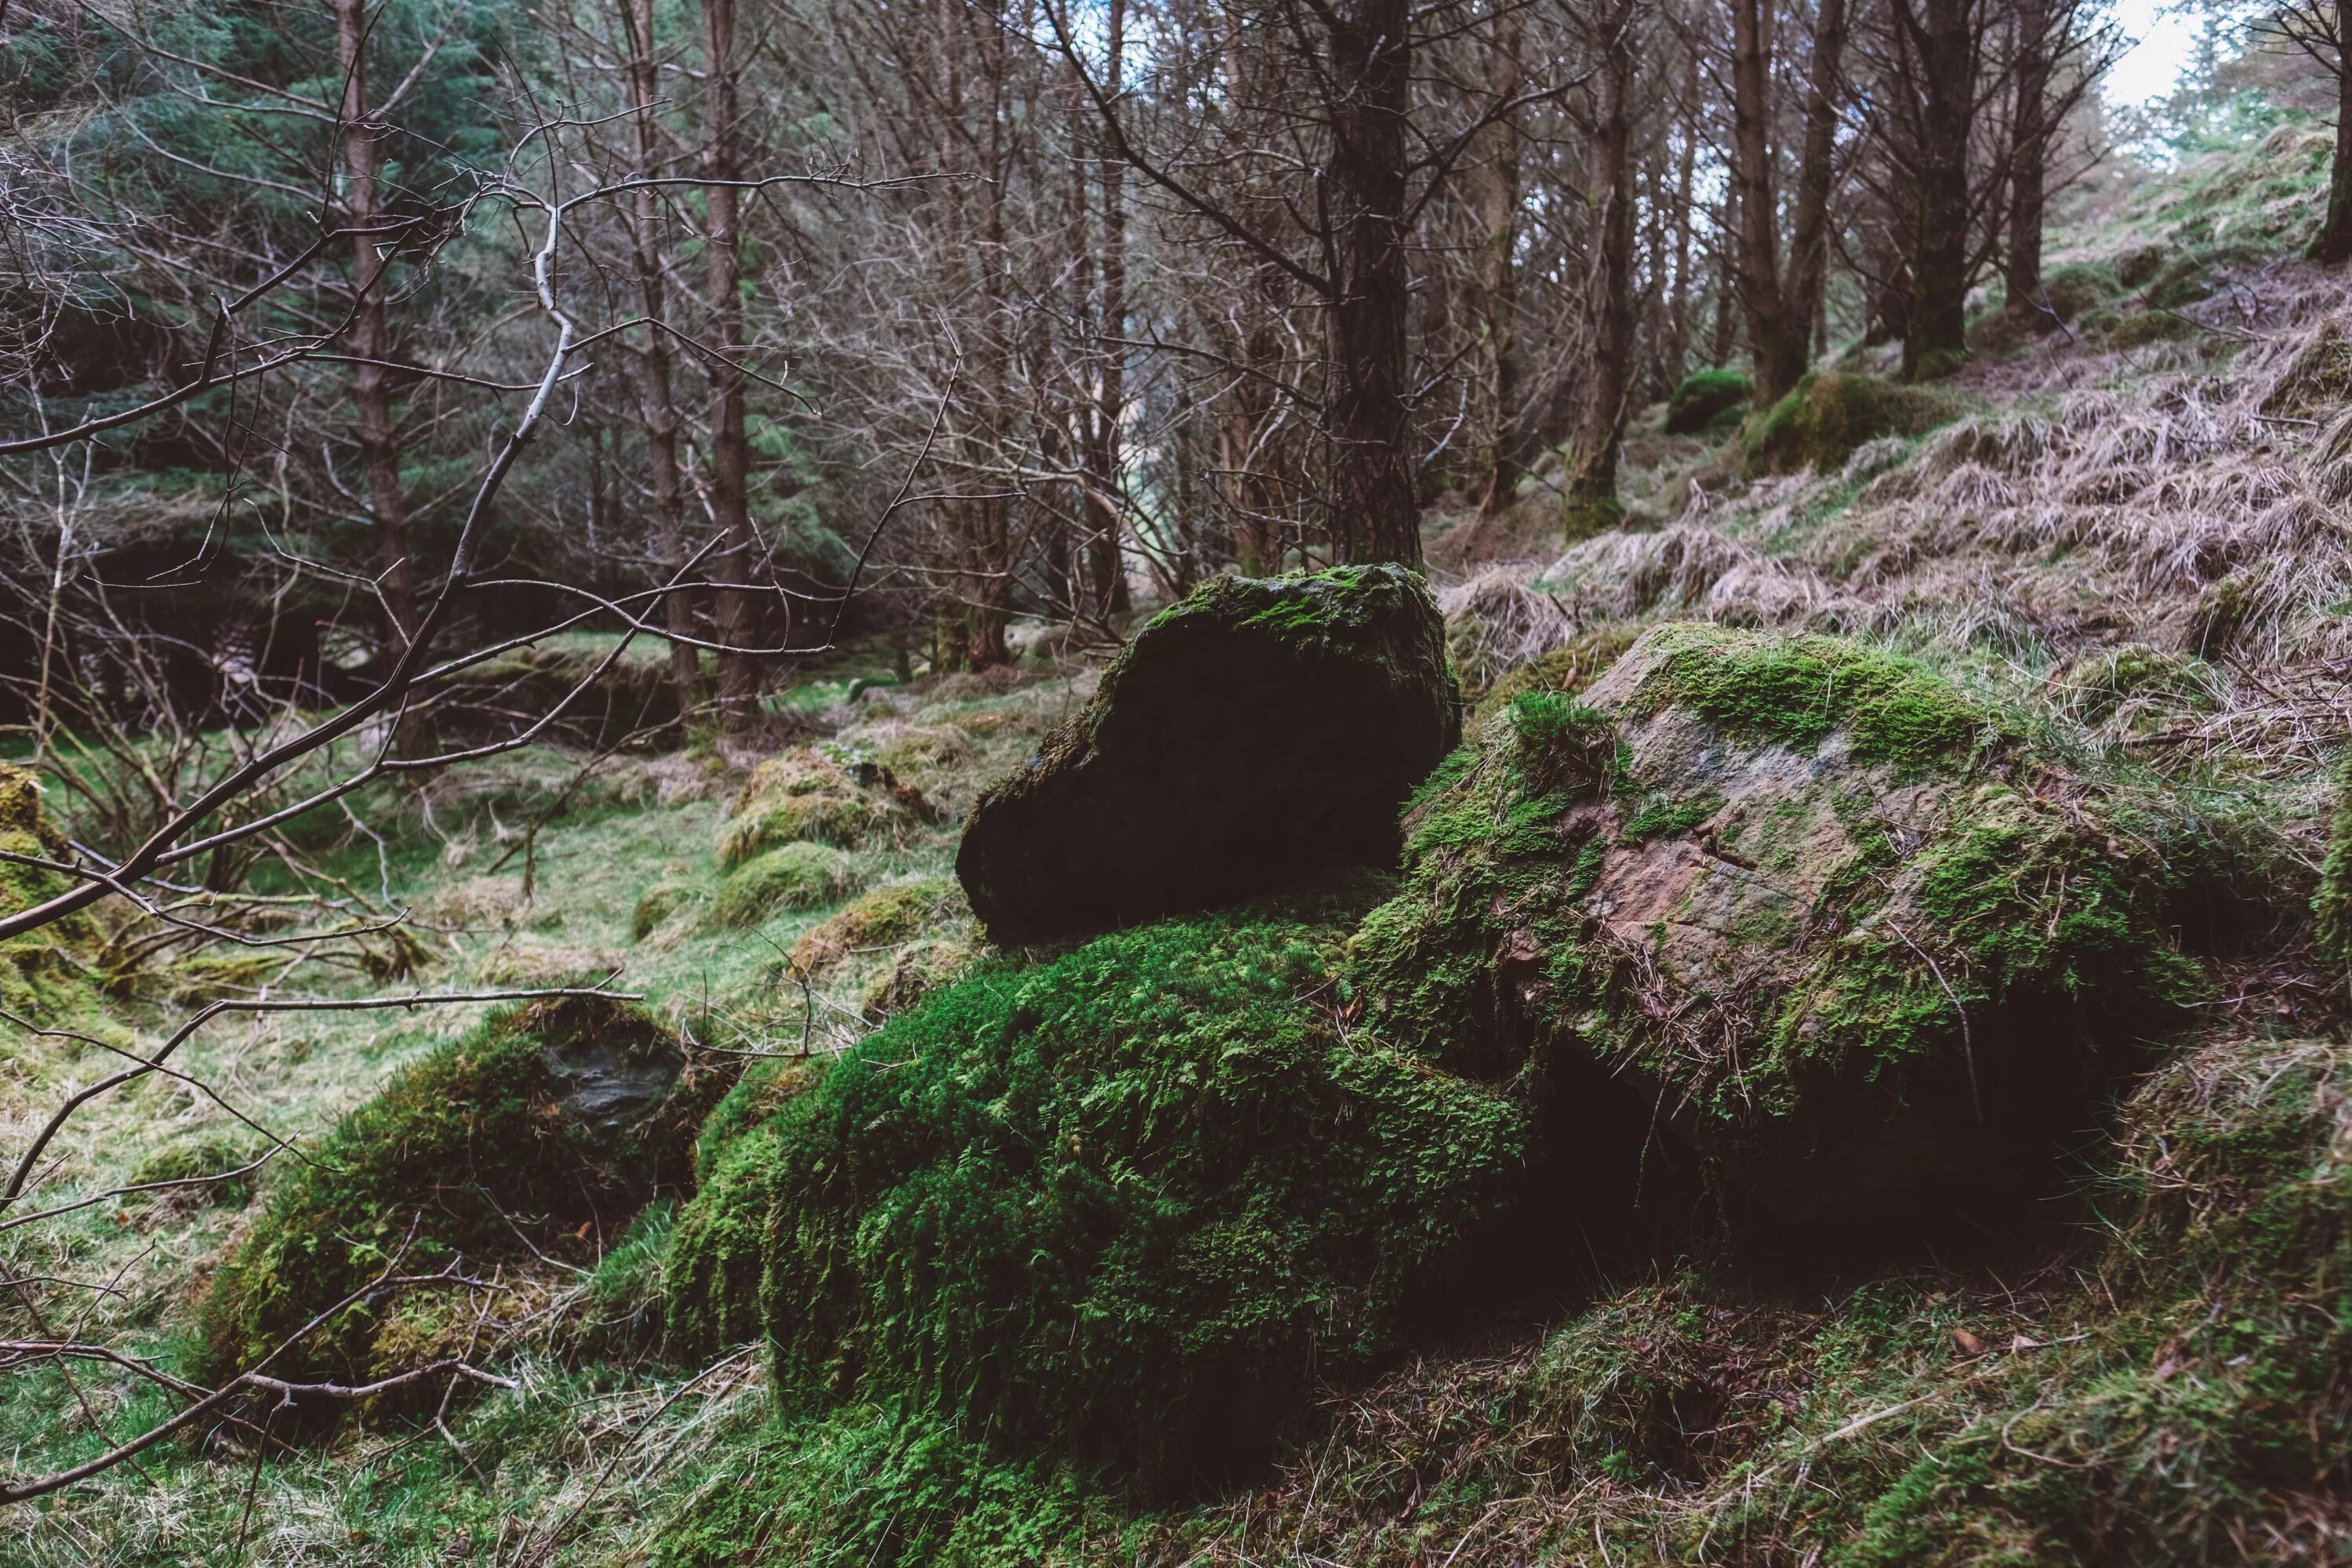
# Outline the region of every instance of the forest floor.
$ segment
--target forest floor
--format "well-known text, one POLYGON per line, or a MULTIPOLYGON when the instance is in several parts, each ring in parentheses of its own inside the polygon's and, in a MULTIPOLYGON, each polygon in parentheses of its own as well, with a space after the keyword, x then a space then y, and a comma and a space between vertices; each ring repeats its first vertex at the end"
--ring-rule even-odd
MULTIPOLYGON (((656 1321, 664 1206, 610 1241, 595 1268, 523 1267, 533 1311, 502 1328, 495 1365, 517 1385, 452 1405, 445 1425, 346 1427, 320 1444, 155 1448, 132 1466, 0 1516, 0 1561, 39 1565, 678 1562, 690 1523, 721 1493, 772 1497, 772 1535, 698 1561, 1305 1563, 2345 1561, 2352 1557, 2352 1499, 2335 1437, 2352 1369, 2334 1360, 2351 1310, 2312 1232, 2352 1206, 2352 1053, 2305 917, 2326 845, 2331 770, 2352 725, 2352 289, 2293 257, 2325 165, 2325 133, 2292 124, 2081 209, 2052 250, 2070 325, 2021 334, 1990 312, 1934 427, 1876 437, 1831 464, 1753 476, 1738 431, 1669 437, 1653 409, 1629 437, 1628 526, 1561 551, 1543 477, 1499 518, 1433 515, 1430 531, 1458 667, 1474 695, 1548 657, 1558 684, 1589 679, 1643 626, 1679 617, 1851 634, 1916 657, 2027 727, 2084 777, 2196 802, 2238 888, 2205 944, 2215 1001, 2133 1096, 2044 1230, 2005 1247, 1931 1236, 1864 1270, 1787 1283, 1685 1258, 1600 1283, 1588 1301, 1424 1350, 1371 1386, 1338 1389, 1274 1475, 1234 1496, 1147 1509, 1053 1468, 1000 1466, 952 1434, 878 1411, 779 1421, 758 1355, 677 1365, 656 1321)), ((835 1050, 971 951, 971 921, 948 898, 918 935, 836 956, 804 987, 790 968, 794 944, 857 894, 948 878, 960 813, 1091 691, 1095 666, 1031 627, 1013 669, 896 684, 884 648, 841 655, 779 699, 776 741, 883 763, 938 809, 933 819, 852 856, 839 899, 738 925, 721 923, 719 845, 751 760, 714 747, 591 760, 550 747, 448 771, 415 794, 378 795, 317 857, 413 910, 436 986, 614 980, 716 1052, 835 1050)), ((197 1037, 186 1068, 235 1106, 152 1079, 72 1124, 60 1194, 240 1163, 263 1151, 247 1119, 300 1139, 325 1131, 397 1069, 474 1021, 459 1010, 223 1024, 197 1037)), ((97 1205, 13 1242, 16 1270, 106 1281, 90 1325, 176 1355, 210 1269, 252 1222, 256 1180, 97 1205)), ((99 1370, 9 1381, 0 1426, 14 1471, 68 1465, 165 1413, 147 1385, 99 1370)), ((89 1058, 11 1049, 0 1065, 0 1126, 12 1140, 89 1058)), ((135 1034, 219 977, 183 973, 114 1007, 113 1026, 135 1034)), ((1886 350, 1853 350, 1842 370, 1884 374, 1886 350)))

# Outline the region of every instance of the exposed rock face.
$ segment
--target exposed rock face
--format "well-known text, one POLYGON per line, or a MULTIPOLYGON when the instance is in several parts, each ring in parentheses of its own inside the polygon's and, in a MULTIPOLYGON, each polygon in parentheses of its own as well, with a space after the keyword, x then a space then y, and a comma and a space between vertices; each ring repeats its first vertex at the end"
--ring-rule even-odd
POLYGON ((2198 988, 2198 973, 2166 940, 2164 866, 2137 836, 2118 831, 2101 798, 2040 762, 1992 716, 1925 669, 1832 638, 1781 638, 1707 626, 1654 630, 1585 695, 1531 694, 1494 715, 1427 792, 1409 825, 1409 882, 1357 935, 1358 973, 1376 1024, 1450 1067, 1551 1092, 1559 1117, 1594 1114, 1580 1099, 1619 1094, 1662 1135, 1784 1226, 1817 1227, 2046 1184, 2055 1147, 2086 1125, 2147 1034, 2198 988))
POLYGON ((1394 863, 1399 806, 1459 738, 1459 698, 1446 663, 1442 620, 1420 577, 1398 566, 1364 566, 1270 580, 1217 579, 1151 621, 1108 671, 1086 710, 1046 740, 1023 770, 983 794, 968 823, 956 866, 975 912, 997 942, 1025 942, 1233 902, 1328 867, 1394 863))

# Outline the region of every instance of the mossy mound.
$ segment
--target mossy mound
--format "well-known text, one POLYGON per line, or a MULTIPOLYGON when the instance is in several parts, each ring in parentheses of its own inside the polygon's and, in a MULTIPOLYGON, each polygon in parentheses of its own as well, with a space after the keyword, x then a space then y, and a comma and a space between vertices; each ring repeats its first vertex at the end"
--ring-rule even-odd
POLYGON ((864 1399, 940 1413, 968 1432, 1137 1469, 1150 1485, 1175 1484, 1254 1463, 1319 1376, 1346 1375, 1391 1349, 1417 1291, 1500 1202, 1523 1154, 1523 1114, 1507 1098, 1344 1028, 1335 966, 1356 898, 1161 923, 1099 939, 1029 971, 983 970, 891 1021, 766 1123, 727 1142, 708 1187, 681 1221, 673 1278, 703 1281, 680 1306, 703 1314, 706 1342, 741 1335, 753 1279, 788 1408, 864 1399))
POLYGON ((909 943, 932 928, 969 913, 961 887, 948 879, 931 879, 887 886, 861 895, 837 913, 812 927, 794 942, 789 957, 789 971, 793 976, 814 980, 828 979, 854 956, 909 943))
POLYGON ((715 1074, 686 1071, 673 1032, 625 1003, 559 997, 507 1011, 396 1076, 377 1097, 347 1116, 278 1186, 252 1231, 218 1271, 200 1309, 196 1376, 215 1383, 268 1362, 271 1375, 296 1381, 365 1382, 403 1369, 380 1353, 379 1335, 395 1315, 423 1312, 391 1288, 362 1297, 299 1342, 278 1349, 297 1330, 392 1269, 403 1276, 428 1275, 454 1262, 594 1254, 580 1227, 613 1237, 648 1197, 688 1181, 690 1142, 717 1088, 715 1074))
POLYGON ((827 844, 795 840, 763 852, 735 867, 723 880, 709 913, 712 922, 725 928, 745 928, 757 925, 779 911, 813 910, 836 903, 855 891, 863 879, 862 869, 850 855, 827 844))
POLYGON ((631 940, 642 942, 682 913, 709 902, 709 895, 700 884, 687 878, 667 878, 647 886, 631 912, 631 940))
POLYGON ((1151 620, 1109 668, 1085 710, 1048 738, 1022 771, 989 788, 971 812, 956 866, 975 913, 998 942, 1026 942, 1231 903, 1331 867, 1394 863, 1397 806, 1459 737, 1459 698, 1447 666, 1443 622, 1422 578, 1400 566, 1353 566, 1275 579, 1217 578, 1151 620))
POLYGON ((2116 832, 2101 799, 2032 759, 1991 715, 1923 668, 1839 640, 1675 625, 1653 631, 1580 702, 1556 694, 1521 697, 1433 777, 1408 817, 1410 875, 1400 895, 1364 921, 1354 969, 1373 1026, 1453 1071, 1526 1085, 1573 1130, 1596 1072, 1759 1218, 1820 1234, 1858 1218, 1933 1207, 1954 1195, 1995 1205, 2047 1181, 2056 1143, 2090 1122, 2147 1032, 2166 1026, 2201 983, 2165 931, 2166 868, 2133 837, 2116 832))
POLYGON ((1666 405, 1663 429, 1673 436, 1703 433, 1720 417, 1744 407, 1754 393, 1754 382, 1738 372, 1720 368, 1702 370, 1686 376, 1675 389, 1666 405))
POLYGON ((1750 420, 1741 437, 1745 463, 1749 473, 1837 472, 1858 447, 1880 437, 1917 435, 1958 416, 1964 406, 1954 395, 1919 386, 1896 384, 1855 373, 1809 373, 1780 403, 1750 420))
POLYGON ((766 851, 789 843, 814 842, 851 849, 903 840, 922 820, 921 799, 877 763, 812 745, 761 762, 748 778, 719 842, 718 856, 721 868, 730 869, 766 851))

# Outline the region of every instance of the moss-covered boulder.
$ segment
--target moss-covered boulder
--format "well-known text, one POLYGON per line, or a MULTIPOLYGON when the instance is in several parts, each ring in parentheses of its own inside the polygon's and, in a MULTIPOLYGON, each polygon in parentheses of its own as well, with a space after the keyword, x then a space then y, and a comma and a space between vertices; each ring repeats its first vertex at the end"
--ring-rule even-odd
POLYGON ((1318 1378, 1362 1368, 1392 1347, 1416 1295, 1505 1196, 1524 1153, 1524 1113, 1507 1097, 1349 1029, 1337 986, 1340 946, 1360 896, 1314 907, 1261 908, 1156 924, 1098 939, 1036 968, 982 970, 892 1020, 763 1123, 723 1141, 709 1184, 679 1222, 669 1277, 696 1283, 676 1310, 702 1314, 706 1343, 742 1338, 756 1317, 776 1346, 777 1383, 788 1407, 857 1399, 941 1413, 974 1434, 1137 1468, 1170 1483, 1254 1461, 1318 1378))
POLYGON ((1669 435, 1690 435, 1704 432, 1719 418, 1743 408, 1754 393, 1754 383, 1746 375, 1728 369, 1715 368, 1698 371, 1684 378, 1668 399, 1663 426, 1669 435))
POLYGON ((1580 700, 1537 692, 1497 712, 1423 791, 1409 816, 1411 871, 1401 895, 1369 917, 1357 939, 1354 978, 1367 996, 1367 1023, 1453 1071, 1521 1084, 1574 1138, 1579 1118, 1642 1116, 1747 1212, 1791 1227, 1830 1227, 1948 1203, 1997 1205, 2049 1180, 2055 1149, 2092 1121, 2146 1035, 2169 1023, 2200 982, 2167 938, 2164 868, 2138 837, 2116 829, 2099 796, 2041 763, 1991 714, 1922 667, 1839 640, 1676 625, 1652 631, 1580 700))
POLYGON ((1863 444, 1884 437, 1917 435, 1959 416, 1965 405, 1952 394, 1925 387, 1897 384, 1858 374, 1825 372, 1806 374, 1788 395, 1750 422, 1741 439, 1749 473, 1836 472, 1863 444))
POLYGON ((1447 667, 1443 622, 1422 578, 1400 566, 1353 566, 1275 579, 1218 578, 1151 620, 1111 667, 1087 709, 1045 741, 1023 769, 981 796, 964 834, 956 866, 974 911, 998 942, 1024 942, 1234 902, 1332 866, 1394 864, 1399 805, 1459 737, 1459 697, 1447 667))
POLYGON ((427 1276, 462 1259, 470 1266, 547 1257, 591 1261, 651 1196, 689 1181, 692 1139, 719 1087, 709 1071, 688 1072, 674 1033, 626 1003, 573 997, 548 999, 496 1015, 479 1028, 404 1070, 289 1168, 250 1233, 215 1274, 200 1310, 197 1376, 217 1382, 261 1364, 281 1379, 360 1384, 405 1369, 404 1352, 425 1323, 451 1310, 394 1287, 367 1289, 382 1275, 427 1276), (353 1295, 359 1297, 299 1342, 287 1342, 305 1325, 353 1295))
POLYGON ((805 746, 760 763, 746 781, 718 846, 720 868, 730 869, 786 843, 810 842, 853 849, 905 840, 928 815, 921 797, 879 764, 833 746, 805 746))

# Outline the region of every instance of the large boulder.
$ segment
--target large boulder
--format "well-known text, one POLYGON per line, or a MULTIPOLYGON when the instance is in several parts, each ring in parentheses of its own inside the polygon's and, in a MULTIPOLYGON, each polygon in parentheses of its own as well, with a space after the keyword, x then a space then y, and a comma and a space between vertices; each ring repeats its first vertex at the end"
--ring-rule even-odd
POLYGON ((2140 1057, 2135 1047, 2197 994, 2201 974, 2169 942, 2167 866, 2105 797, 2042 760, 2000 719, 1922 667, 1841 640, 1675 625, 1650 632, 1580 700, 1557 692, 1527 694, 1496 714, 1424 790, 1410 819, 1407 883, 1357 934, 1353 973, 1373 1026, 1456 1072, 1513 1082, 1547 1103, 1554 1127, 1648 1125, 1654 1155, 1699 1172, 1737 1210, 1783 1233, 1852 1237, 1855 1224, 1957 1205, 1978 1214, 2049 1188, 2059 1160, 2140 1057))
POLYGON ((1111 667, 1087 709, 1047 739, 1019 773, 990 788, 974 805, 956 864, 974 911, 997 942, 1025 942, 1233 902, 1329 867, 1394 864, 1399 807, 1458 740, 1460 699, 1446 663, 1443 622, 1422 579, 1400 566, 1350 566, 1270 580, 1219 578, 1153 619, 1111 667))

